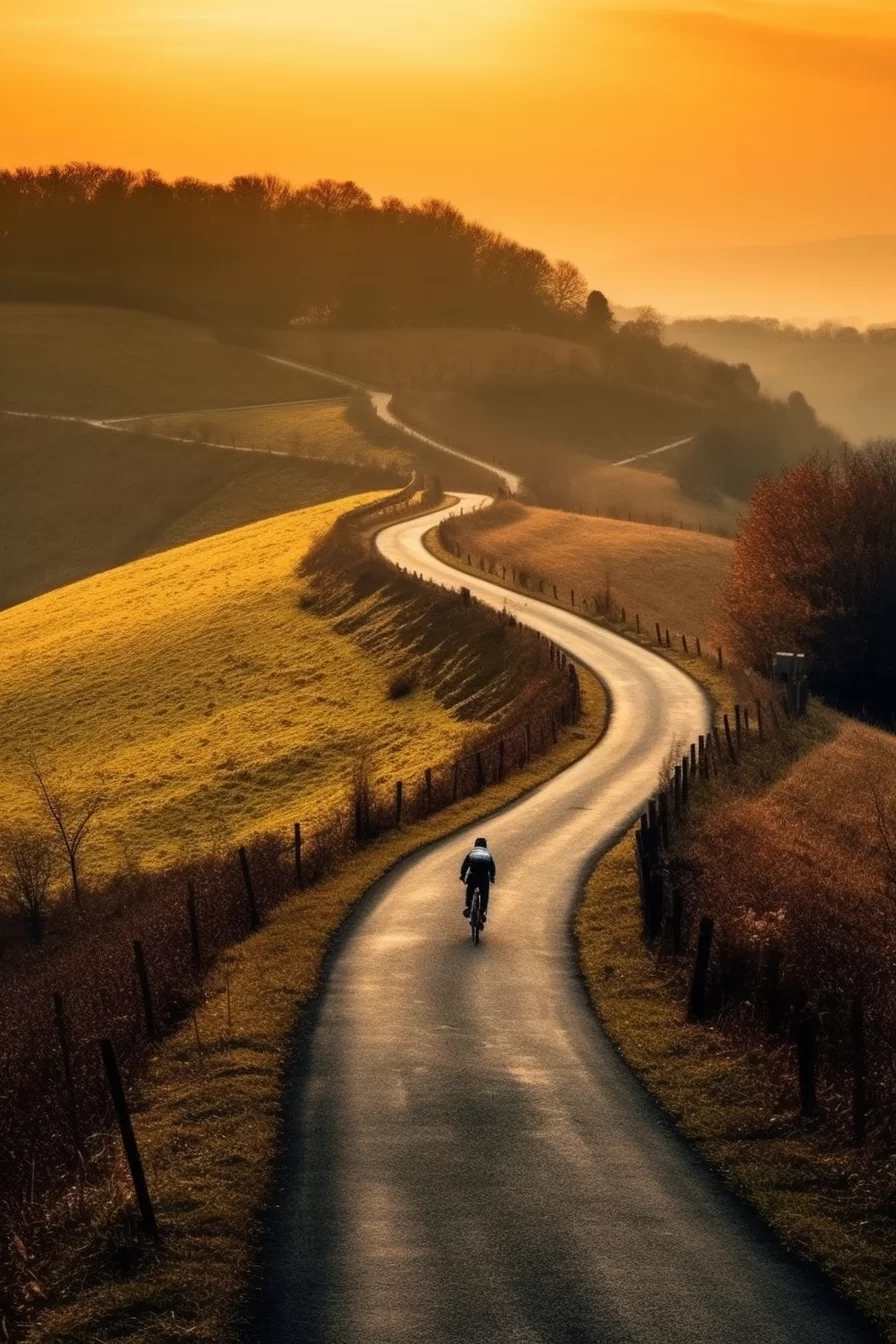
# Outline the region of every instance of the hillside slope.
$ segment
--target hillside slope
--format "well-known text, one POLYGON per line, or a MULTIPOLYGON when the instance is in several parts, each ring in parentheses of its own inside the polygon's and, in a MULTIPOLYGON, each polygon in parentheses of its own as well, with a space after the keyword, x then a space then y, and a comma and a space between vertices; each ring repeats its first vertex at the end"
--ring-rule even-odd
MULTIPOLYGON (((262 518, 367 489, 397 486, 407 474, 369 464, 361 468, 337 461, 314 461, 224 450, 190 443, 174 443, 138 434, 131 436, 77 423, 23 419, 0 415, 0 471, 4 484, 0 504, 0 609, 154 551, 221 532, 262 518)), ((329 405, 314 420, 314 433, 322 433, 321 417, 331 417, 333 435, 346 455, 364 459, 366 440, 345 421, 342 407, 329 405)), ((295 407, 291 421, 302 426, 304 413, 315 408, 295 407)))
POLYGON ((131 310, 73 305, 0 303, 0 408, 102 418, 286 400, 332 395, 333 384, 272 363, 253 352, 219 342, 203 327, 131 310))
POLYGON ((615 603, 625 607, 630 620, 638 612, 644 629, 650 630, 656 621, 673 631, 708 637, 715 619, 715 597, 727 573, 734 543, 723 538, 674 528, 589 517, 515 504, 504 504, 451 524, 453 536, 473 555, 555 582, 566 597, 571 587, 581 596, 605 593, 608 583, 615 603))
MULTIPOLYGON (((30 816, 34 806, 17 752, 31 748, 52 774, 68 780, 75 792, 103 782, 109 799, 84 858, 90 874, 108 870, 132 859, 155 866, 274 825, 289 830, 301 800, 302 820, 310 822, 345 791, 359 755, 367 754, 373 778, 411 777, 458 748, 475 724, 458 722, 423 685, 400 700, 388 697, 389 679, 407 663, 399 643, 376 654, 337 630, 338 618, 329 619, 301 606, 308 581, 296 577, 296 568, 312 543, 354 500, 344 500, 272 519, 126 565, 0 614, 0 720, 9 726, 0 741, 0 778, 4 783, 0 823, 30 816)), ((376 629, 378 609, 370 607, 365 624, 376 629)))

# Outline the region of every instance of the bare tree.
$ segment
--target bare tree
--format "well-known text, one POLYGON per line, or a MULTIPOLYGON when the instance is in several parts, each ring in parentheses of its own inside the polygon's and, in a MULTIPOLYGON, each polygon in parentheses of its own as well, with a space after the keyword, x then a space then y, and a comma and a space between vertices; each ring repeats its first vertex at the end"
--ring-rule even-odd
POLYGON ((28 757, 28 763, 37 793, 55 827, 70 871, 72 896, 78 909, 82 909, 82 895, 79 877, 79 857, 81 848, 91 826, 106 800, 106 794, 100 787, 79 796, 67 786, 51 780, 34 755, 28 757))
POLYGON ((51 885, 56 866, 52 838, 29 824, 6 828, 0 835, 0 898, 7 905, 24 915, 31 939, 36 943, 42 942, 51 885))
POLYGON ((588 286, 581 272, 570 260, 559 260, 552 269, 548 282, 548 289, 551 300, 557 309, 565 313, 580 313, 584 310, 588 293, 588 286))

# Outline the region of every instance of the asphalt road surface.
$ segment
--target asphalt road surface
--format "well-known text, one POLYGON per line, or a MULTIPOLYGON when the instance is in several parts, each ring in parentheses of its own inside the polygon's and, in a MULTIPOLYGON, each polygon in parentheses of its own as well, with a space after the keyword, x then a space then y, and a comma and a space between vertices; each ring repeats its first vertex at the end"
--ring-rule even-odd
MULTIPOLYGON (((576 965, 570 924, 577 896, 594 860, 636 815, 655 786, 670 748, 688 743, 708 725, 708 707, 697 685, 664 660, 565 612, 464 577, 482 599, 516 612, 602 676, 613 698, 606 737, 588 756, 520 802, 407 860, 376 886, 351 921, 332 962, 324 993, 306 1019, 289 1073, 280 1186, 270 1219, 256 1339, 337 1344, 534 1344, 543 1340, 574 1344, 832 1344, 877 1338, 840 1303, 819 1275, 792 1260, 679 1139, 604 1037, 588 1004, 576 965), (499 867, 483 942, 473 949, 462 913, 459 862, 477 834, 486 833, 499 867)), ((424 552, 420 539, 433 518, 400 523, 380 536, 381 550, 395 562, 455 586, 460 577, 424 552)))

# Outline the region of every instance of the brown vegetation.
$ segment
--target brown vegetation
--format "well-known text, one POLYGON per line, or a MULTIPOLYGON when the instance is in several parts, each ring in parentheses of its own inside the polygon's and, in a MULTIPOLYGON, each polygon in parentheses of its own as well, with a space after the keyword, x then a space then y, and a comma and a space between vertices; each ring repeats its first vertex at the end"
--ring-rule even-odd
MULTIPOLYGON (((866 1309, 896 1332, 896 1282, 892 1276, 894 1180, 890 1155, 896 1123, 896 998, 892 992, 894 839, 896 835, 896 739, 812 705, 807 719, 789 721, 784 703, 763 701, 761 730, 753 699, 729 714, 731 749, 723 729, 710 745, 708 778, 690 779, 690 805, 682 825, 674 822, 676 789, 669 805, 670 845, 659 844, 654 870, 663 885, 640 893, 633 835, 602 861, 590 883, 578 921, 580 949, 589 987, 610 1034, 688 1135, 767 1216, 788 1245, 819 1261, 866 1309), (686 1023, 700 920, 715 920, 708 978, 694 1024, 686 1023), (816 1104, 807 1106, 797 1065, 801 1039, 816 1059, 816 1104)), ((699 662, 688 669, 705 681, 699 662)))
POLYGON ((763 481, 756 491, 735 550, 725 596, 725 610, 734 640, 744 661, 768 672, 776 650, 796 650, 807 654, 814 688, 840 707, 888 723, 894 722, 893 686, 896 675, 896 632, 892 618, 896 600, 896 443, 882 443, 859 452, 846 451, 838 462, 817 458, 798 465, 780 477, 763 481))

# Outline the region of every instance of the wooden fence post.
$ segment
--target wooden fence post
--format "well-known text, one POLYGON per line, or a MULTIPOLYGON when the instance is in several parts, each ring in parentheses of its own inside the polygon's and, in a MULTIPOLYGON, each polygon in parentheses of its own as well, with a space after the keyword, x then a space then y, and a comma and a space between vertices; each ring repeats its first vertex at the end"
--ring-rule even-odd
POLYGON ((757 699, 756 703, 757 727, 758 737, 760 742, 764 742, 764 733, 763 714, 761 701, 757 699))
POLYGON ((300 890, 303 886, 303 875, 302 854, 303 840, 302 836, 301 823, 297 822, 294 825, 294 868, 296 884, 300 890))
POLYGON ((681 638, 683 651, 687 655, 689 651, 688 648, 687 639, 686 635, 682 634, 681 638))
POLYGON ((136 971, 140 987, 147 1035, 150 1041, 154 1041, 156 1037, 155 1023, 151 991, 142 942, 136 939, 133 943, 133 951, 136 971))
POLYGON ((867 1126, 866 1050, 865 1038, 864 1004, 862 995, 855 995, 852 1000, 851 1009, 853 1084, 853 1126, 856 1145, 861 1145, 865 1142, 867 1126))
POLYGON ((681 806, 682 810, 686 810, 689 800, 689 757, 685 754, 681 760, 681 806))
POLYGON ((735 732, 738 755, 740 754, 742 747, 742 714, 740 704, 735 704, 735 732))
POLYGON ((553 595, 555 600, 558 600, 558 593, 556 584, 553 584, 553 595))
POLYGON ((729 755, 732 763, 736 765, 738 759, 732 736, 729 719, 727 712, 723 718, 725 732, 729 755))
POLYGON ((744 707, 743 712, 743 720, 744 738, 749 739, 751 729, 750 728, 750 712, 748 707, 744 707))
POLYGON ((668 850, 669 846, 669 793, 667 789, 664 789, 657 800, 658 804, 657 811, 659 815, 660 833, 663 843, 663 849, 668 850))
POLYGON ((695 639, 697 656, 702 658, 702 650, 700 637, 696 635, 695 639))
POLYGON ((691 779, 695 779, 697 774, 697 750, 696 743, 691 742, 689 750, 690 768, 691 779))
POLYGON ((201 974, 202 965, 201 950, 194 884, 190 880, 187 885, 187 908, 188 922, 191 950, 191 957, 194 976, 198 979, 201 974))
POLYGON ((241 870, 249 907, 250 928, 253 932, 260 928, 260 919, 246 851, 245 847, 241 846, 238 851, 241 870))
POLYGON ((84 1157, 84 1149, 77 1109, 77 1104, 72 1072, 70 1045, 65 1015, 63 996, 59 993, 53 993, 53 1000, 55 1025, 61 1053, 69 1122, 74 1146, 77 1158, 83 1163, 84 1157))
POLYGON ((718 667, 720 671, 723 670, 723 651, 720 645, 717 650, 718 667))
POLYGON ((674 812, 676 818, 680 818, 682 810, 682 765, 679 763, 674 766, 674 812))
POLYGON ((659 622, 656 622, 655 625, 658 645, 662 647, 663 640, 662 639, 661 628, 659 622))
POLYGON ((671 647, 671 643, 670 634, 668 626, 665 631, 665 647, 669 650, 671 647))
POLYGON ((110 1040, 104 1038, 100 1042, 101 1055, 137 1200, 144 1231, 155 1240, 159 1240, 159 1231, 142 1164, 114 1048, 110 1040))
POLYGON ((639 636, 641 632, 640 623, 640 617, 638 612, 635 616, 636 632, 639 636))
POLYGON ((818 1111, 816 1082, 818 1018, 812 1015, 803 1019, 798 1025, 797 1038, 797 1053, 801 1115, 805 1118, 812 1118, 818 1111))
POLYGON ((703 917, 700 922, 696 955, 689 999, 688 1020, 693 1022, 702 1020, 705 1016, 707 984, 715 921, 709 917, 703 917))
POLYGON ((705 780, 709 778, 709 774, 707 750, 707 744, 705 736, 701 734, 698 738, 698 773, 701 778, 705 780))
POLYGON ((400 780, 395 783, 395 826, 400 828, 402 821, 403 797, 403 781, 400 780))

